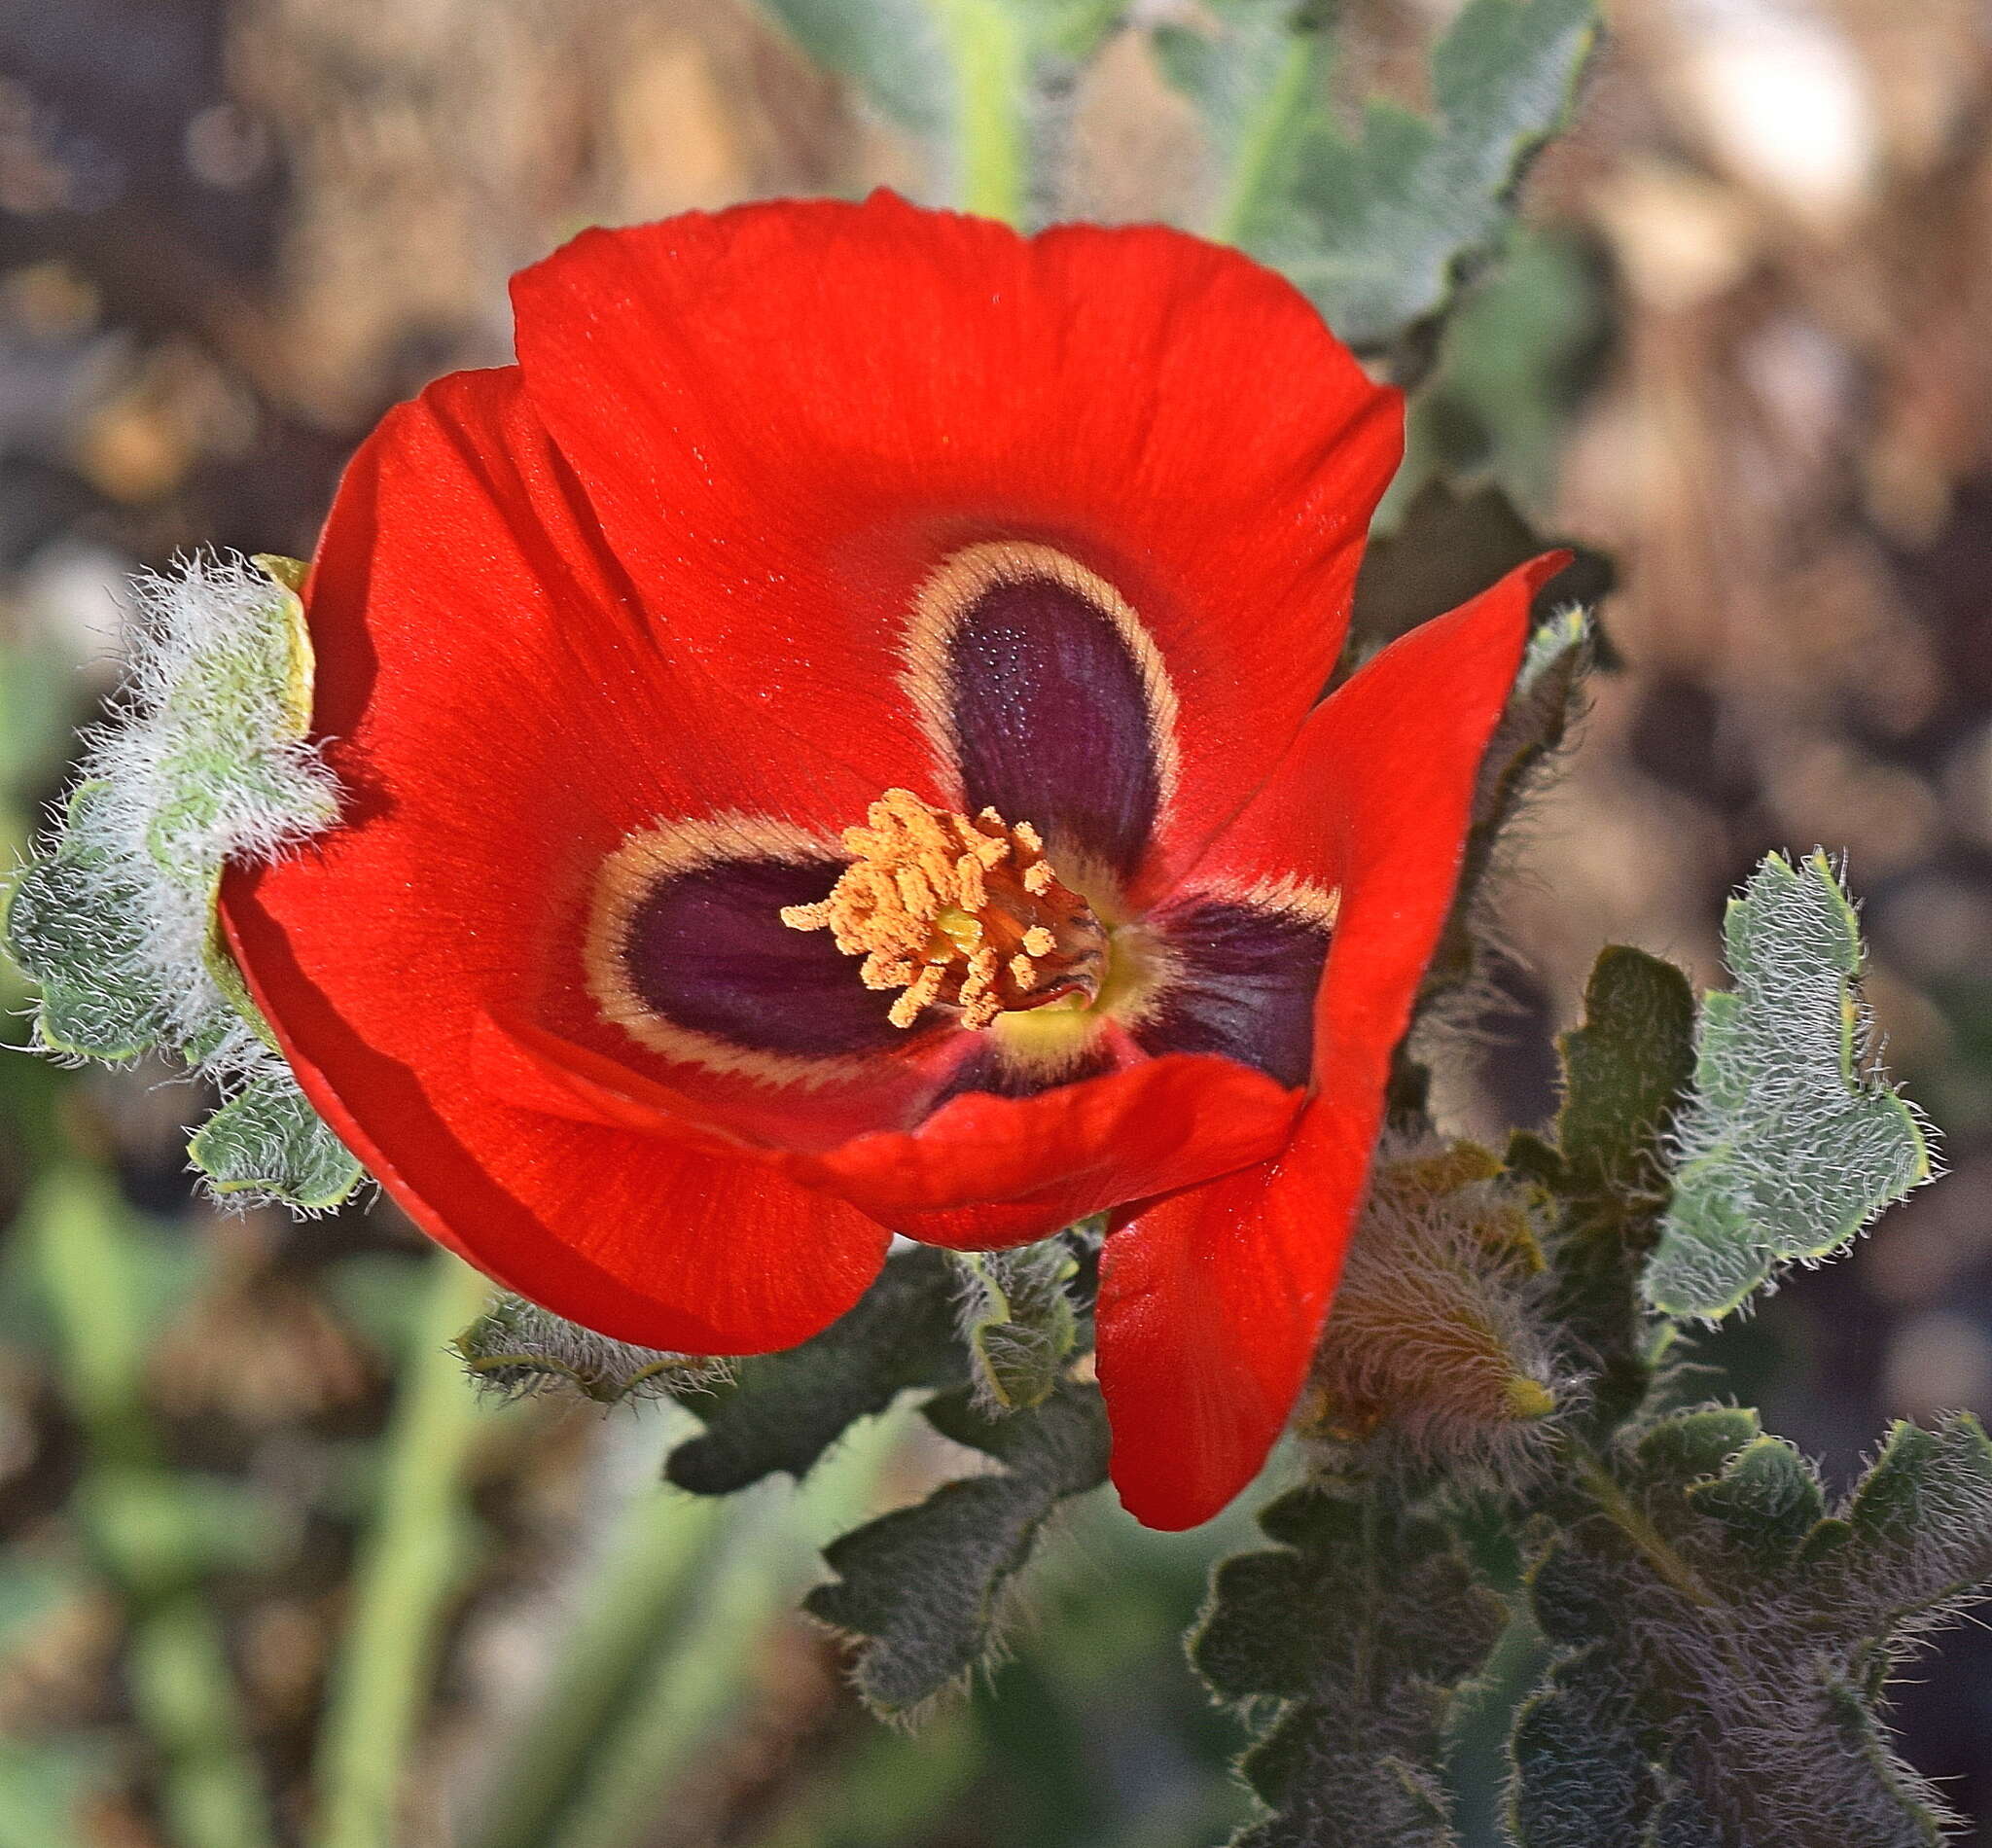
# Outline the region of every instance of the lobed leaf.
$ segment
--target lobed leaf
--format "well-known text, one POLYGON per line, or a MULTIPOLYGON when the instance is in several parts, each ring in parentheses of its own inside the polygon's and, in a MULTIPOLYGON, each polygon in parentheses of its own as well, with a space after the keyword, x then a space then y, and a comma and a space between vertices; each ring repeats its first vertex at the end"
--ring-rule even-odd
POLYGON ((1653 1813, 1657 1792, 1656 1775, 1641 1736, 1634 1692, 1624 1685, 1612 1653, 1596 1645, 1582 1649, 1562 1662, 1548 1685, 1525 1703, 1517 1715, 1512 1747, 1514 1774, 1511 1797, 1510 1829, 1528 1848, 1596 1848, 1599 1843, 1639 1843, 1643 1821, 1653 1813))
POLYGON ((1354 136, 1343 131, 1327 106, 1322 36, 1285 0, 1232 0, 1211 10, 1210 23, 1166 29, 1157 36, 1163 71, 1199 109, 1223 174, 1210 229, 1286 272, 1309 295, 1337 335, 1361 351, 1388 350, 1443 311, 1460 278, 1498 242, 1508 223, 1510 198, 1529 156, 1563 124, 1596 31, 1595 0, 1470 0, 1431 53, 1432 114, 1371 100, 1354 136))
POLYGON ((947 1255, 930 1247, 895 1253, 864 1298, 833 1327, 792 1350, 739 1360, 729 1380, 687 1402, 707 1429, 672 1451, 665 1468, 668 1480, 695 1494, 727 1494, 779 1471, 801 1478, 855 1419, 883 1412, 908 1388, 953 1389, 969 1383, 969 1363, 956 1330, 956 1274, 947 1255))
POLYGON ((1932 1432, 1900 1425, 1854 1494, 1831 1515, 1815 1471, 1790 1444, 1762 1434, 1753 1413, 1718 1406, 1674 1416, 1595 1465, 1589 1516, 1568 1520, 1529 1579, 1532 1613, 1560 1653, 1544 1691, 1522 1710, 1514 1738, 1510 1821, 1519 1848, 1568 1848, 1596 1839, 1689 1848, 1751 1848, 1762 1841, 1831 1841, 1845 1848, 1902 1848, 1938 1841, 1946 1818, 1937 1795, 1896 1757, 1878 1712, 1888 1674, 1917 1636, 1992 1580, 1992 1447, 1974 1419, 1952 1418, 1932 1432))
POLYGON ((1678 1119, 1679 1162, 1662 1234, 1646 1276, 1649 1300, 1665 1313, 1716 1320, 1733 1310, 1786 1263, 1825 1257, 1843 1247, 1881 1210, 1932 1176, 1928 1131, 1914 1109, 1871 1067, 1868 1019, 1855 986, 1863 956, 1853 906, 1828 859, 1817 853, 1797 865, 1773 853, 1727 907, 1724 942, 1735 988, 1707 998, 1697 1042, 1693 1100, 1678 1119))
POLYGON ((1509 1151, 1511 1168, 1537 1181, 1555 1204, 1559 1220, 1550 1245, 1551 1317, 1577 1341, 1593 1375, 1592 1425, 1606 1430, 1636 1408, 1652 1380, 1652 1320, 1641 1296, 1640 1280, 1670 1194, 1665 1154, 1693 1070, 1694 1004, 1688 980, 1675 967, 1633 948, 1612 945, 1600 954, 1586 985, 1583 1021, 1559 1039, 1564 1093, 1552 1147, 1529 1135, 1515 1137, 1509 1151))
POLYGON ((9 897, 3 924, 7 951, 39 989, 35 1024, 37 1042, 60 1055, 118 1063, 135 1058, 156 1045, 166 1028, 168 1011, 143 954, 143 892, 109 850, 89 836, 104 800, 104 784, 91 781, 71 792, 62 828, 46 854, 20 871, 9 897))
POLYGON ((925 1415, 943 1435, 997 1459, 1000 1471, 944 1484, 919 1505, 886 1514, 833 1543, 824 1552, 838 1581, 813 1590, 804 1607, 823 1621, 859 1640, 853 1682, 870 1706, 883 1714, 903 1714, 943 1693, 987 1658, 996 1643, 1006 1594, 1060 1503, 1100 1486, 1107 1479, 1108 1437, 1104 1405, 1096 1387, 1064 1380, 1043 1403, 1028 1410, 989 1417, 967 1392, 931 1401, 925 1415))
POLYGON ((1440 1522, 1374 1499, 1361 1500, 1311 1485, 1280 1497, 1261 1515, 1261 1524, 1280 1546, 1222 1561, 1191 1648, 1194 1665, 1220 1698, 1261 1716, 1274 1702, 1269 1726, 1241 1761, 1241 1772, 1271 1813, 1237 1836, 1233 1848, 1298 1848, 1332 1840, 1341 1848, 1449 1848, 1457 1841, 1439 1771, 1446 1724, 1462 1684, 1480 1670, 1505 1625, 1501 1603, 1482 1590, 1449 1531, 1440 1522))
POLYGON ((1057 145, 1052 92, 1065 68, 1087 55, 1112 25, 1120 8, 1109 0, 763 0, 768 12, 806 56, 848 82, 883 119, 913 138, 926 157, 931 181, 924 190, 937 200, 1018 223, 1057 190, 1047 165, 1057 145))
POLYGON ((213 1114, 188 1143, 189 1156, 218 1195, 248 1193, 273 1199, 302 1213, 334 1208, 351 1195, 364 1177, 364 1169, 307 1101, 286 1069, 262 1073, 213 1114))

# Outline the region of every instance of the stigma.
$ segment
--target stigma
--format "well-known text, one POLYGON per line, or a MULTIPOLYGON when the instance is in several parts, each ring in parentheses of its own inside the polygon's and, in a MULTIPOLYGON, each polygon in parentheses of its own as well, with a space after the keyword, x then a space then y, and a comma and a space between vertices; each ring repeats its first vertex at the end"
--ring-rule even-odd
POLYGON ((1046 858, 1040 834, 1029 822, 1009 823, 991 807, 972 817, 930 807, 907 790, 891 789, 870 806, 866 823, 843 831, 852 861, 824 901, 782 908, 781 922, 800 931, 829 930, 839 951, 865 959, 857 974, 869 989, 902 989, 888 1012, 892 1025, 909 1029, 928 1008, 952 1012, 966 1029, 986 1030, 1002 1013, 1052 1007, 1084 1009, 1095 999, 1106 969, 1106 933, 1084 898, 1061 883, 1046 858))

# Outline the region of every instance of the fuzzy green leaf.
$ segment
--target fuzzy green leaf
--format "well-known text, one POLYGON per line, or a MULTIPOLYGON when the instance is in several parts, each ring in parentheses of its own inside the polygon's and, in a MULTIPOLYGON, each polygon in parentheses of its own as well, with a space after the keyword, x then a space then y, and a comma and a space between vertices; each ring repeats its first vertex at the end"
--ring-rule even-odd
POLYGON ((1325 44, 1319 32, 1296 30, 1297 6, 1290 0, 1229 0, 1185 21, 1158 25, 1154 40, 1158 63, 1168 81, 1195 105, 1204 133, 1211 175, 1211 202, 1202 229, 1215 239, 1256 247, 1258 240, 1282 229, 1292 211, 1291 196, 1302 139, 1317 108, 1327 60, 1325 44))
POLYGON ((731 1378, 729 1364, 710 1358, 651 1349, 621 1342, 580 1327, 516 1296, 502 1296, 452 1343, 474 1382, 507 1400, 567 1392, 605 1405, 706 1391, 731 1378))
POLYGON ((1483 1664, 1504 1627, 1500 1603, 1477 1586, 1466 1559, 1443 1525, 1374 1501, 1364 1503, 1310 1486, 1276 1499, 1261 1518, 1279 1549, 1242 1554, 1220 1563, 1192 1649, 1193 1662, 1219 1697, 1257 1715, 1276 1701, 1269 1729, 1241 1760, 1241 1771, 1272 1814, 1246 1829, 1234 1848, 1297 1848, 1333 1839, 1342 1848, 1449 1848, 1456 1840, 1439 1775, 1443 1733, 1457 1691, 1483 1664))
POLYGON ((1294 197, 1309 232, 1305 245, 1264 250, 1313 299, 1333 328, 1359 350, 1382 349, 1443 309, 1461 274, 1497 242, 1506 227, 1512 192, 1529 156, 1565 122, 1597 27, 1595 0, 1471 0, 1432 53, 1433 116, 1420 116, 1380 101, 1370 104, 1357 140, 1324 129, 1303 150, 1294 197))
POLYGON ((48 854, 23 869, 9 895, 4 921, 5 947, 40 991, 35 1027, 39 1043, 61 1054, 117 1062, 132 1059, 156 1045, 166 1018, 156 985, 143 965, 143 895, 105 849, 89 839, 89 825, 103 797, 102 784, 86 784, 72 793, 63 828, 48 854))
POLYGON ((676 1486, 700 1494, 728 1494, 778 1471, 800 1478, 855 1419, 884 1411, 905 1389, 960 1387, 969 1381, 969 1367, 956 1329, 956 1277, 946 1254, 922 1247, 894 1255, 862 1301, 828 1330, 795 1349, 738 1361, 731 1380, 686 1402, 706 1426, 705 1433, 678 1446, 667 1461, 666 1475, 676 1486))
POLYGON ((261 1075, 208 1119, 189 1143, 189 1155, 218 1195, 249 1194, 270 1198, 303 1212, 334 1208, 353 1193, 365 1172, 285 1072, 261 1075))
POLYGON ((1685 1496, 1694 1510, 1724 1523, 1736 1548, 1755 1568, 1769 1574, 1784 1573, 1825 1515, 1825 1498, 1816 1469, 1789 1441, 1765 1434, 1755 1439, 1728 1460, 1716 1479, 1689 1487, 1685 1496))
MULTIPOLYGON (((1632 948, 1613 945, 1601 953, 1586 985, 1584 1022, 1561 1039, 1566 1087, 1556 1134, 1574 1185, 1622 1218, 1651 1214, 1656 1197, 1664 1194, 1661 1150, 1691 1075, 1694 1010, 1690 984, 1677 967, 1632 948)), ((1651 1241, 1654 1228, 1643 1222, 1634 1236, 1651 1241)))
POLYGON ((1063 1501, 1099 1486, 1106 1478, 1108 1436, 1103 1403, 1095 1387, 1067 1382, 1037 1407, 989 1418, 963 1393, 930 1403, 926 1415, 943 1435, 998 1459, 1001 1471, 945 1484, 918 1506, 890 1513, 833 1543, 824 1553, 838 1580, 810 1593, 805 1608, 833 1627, 860 1639, 853 1680, 875 1712, 902 1714, 946 1691, 987 1657, 995 1639, 1007 1590, 1032 1553, 1046 1522, 1063 1501))
POLYGON ((823 68, 853 83, 883 117, 916 137, 939 139, 948 133, 956 104, 954 76, 942 12, 925 0, 872 0, 865 6, 851 6, 847 0, 763 0, 765 7, 804 53, 823 68))
POLYGON ((1854 910, 1832 868, 1822 853, 1796 864, 1774 853, 1728 906, 1724 942, 1735 987, 1706 999, 1697 1046, 1694 1099, 1677 1119, 1681 1155, 1669 1212, 1646 1280, 1650 1300, 1665 1313, 1715 1319, 1730 1312, 1785 1263, 1824 1257, 1841 1249, 1878 1212, 1931 1176, 1929 1137, 1917 1113, 1871 1068, 1868 1016, 1854 988, 1863 956, 1854 910))
POLYGON ((1597 1839, 1689 1848, 1736 1848, 1767 1841, 1832 1841, 1839 1848, 1912 1848, 1939 1840, 1943 1813, 1939 1797, 1896 1758, 1876 1709, 1890 1670, 1920 1635, 1992 1579, 1992 1447, 1974 1419, 1953 1418, 1932 1433, 1899 1426, 1854 1496, 1830 1516, 1813 1468, 1789 1445, 1761 1433, 1753 1414, 1720 1406, 1671 1417, 1597 1468, 1589 1517, 1568 1520, 1530 1578, 1533 1612, 1545 1634, 1563 1651, 1544 1694, 1524 1711, 1516 1731, 1512 1814, 1518 1848, 1567 1848, 1597 1839), (1585 1779, 1622 1804, 1587 1834, 1580 1805, 1585 1779))
POLYGON ((1580 1650, 1561 1663, 1547 1686, 1526 1702, 1517 1715, 1512 1748, 1515 1774, 1511 1793, 1511 1830, 1531 1848, 1599 1848, 1600 1843, 1638 1843, 1642 1820, 1652 1813, 1656 1788, 1655 1774, 1642 1743, 1631 1691, 1625 1688, 1609 1652, 1593 1647, 1580 1650))
POLYGON ((1583 1023, 1560 1038, 1564 1089, 1554 1151, 1530 1138, 1517 1138, 1510 1153, 1511 1165, 1543 1185, 1558 1205, 1558 1228, 1550 1248, 1553 1315, 1581 1344, 1593 1373, 1592 1426, 1607 1429, 1637 1406, 1651 1379, 1649 1315, 1640 1296, 1640 1276, 1669 1196, 1664 1151, 1691 1074, 1694 1006, 1687 979, 1675 967, 1630 947, 1611 946, 1601 953, 1586 986, 1583 1023))
POLYGON ((1305 27, 1302 10, 1282 0, 1233 0, 1211 9, 1208 22, 1166 30, 1157 41, 1165 73, 1200 109, 1222 176, 1209 229, 1288 273, 1311 297, 1336 334, 1363 352, 1388 349, 1444 309, 1460 277, 1497 243, 1508 224, 1510 199, 1527 158, 1564 122, 1596 28, 1595 0, 1472 0, 1434 49, 1430 65, 1434 112, 1425 116, 1380 100, 1369 103, 1355 137, 1345 134, 1325 103, 1323 34, 1305 27))

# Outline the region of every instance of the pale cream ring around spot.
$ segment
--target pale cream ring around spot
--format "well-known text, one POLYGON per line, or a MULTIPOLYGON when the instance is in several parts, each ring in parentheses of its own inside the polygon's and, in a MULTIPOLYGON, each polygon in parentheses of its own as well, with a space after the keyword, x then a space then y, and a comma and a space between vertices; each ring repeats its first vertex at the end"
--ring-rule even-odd
POLYGON ((950 555, 925 580, 915 597, 906 640, 904 685, 945 774, 958 777, 959 747, 949 696, 947 648, 956 625, 984 593, 997 586, 1049 580, 1081 597, 1112 622, 1138 668, 1147 699, 1150 733, 1156 760, 1157 827, 1175 793, 1179 776, 1178 701, 1162 657, 1138 614, 1111 583, 1052 546, 1021 541, 993 541, 975 544, 950 555))
MULTIPOLYGON (((627 837, 598 871, 584 950, 584 968, 588 987, 604 1018, 649 1048, 666 1056, 773 1084, 818 1087, 857 1078, 872 1063, 867 1054, 812 1056, 748 1048, 665 1019, 645 1003, 630 978, 626 956, 628 931, 636 909, 661 879, 729 861, 846 862, 849 857, 837 837, 774 819, 734 812, 671 822, 660 821, 627 837)), ((826 892, 836 875, 826 867, 826 892)))
POLYGON ((1225 880, 1196 887, 1191 901, 1208 897, 1254 909, 1276 913, 1314 926, 1331 936, 1339 916, 1340 888, 1324 888, 1290 873, 1237 884, 1225 880))

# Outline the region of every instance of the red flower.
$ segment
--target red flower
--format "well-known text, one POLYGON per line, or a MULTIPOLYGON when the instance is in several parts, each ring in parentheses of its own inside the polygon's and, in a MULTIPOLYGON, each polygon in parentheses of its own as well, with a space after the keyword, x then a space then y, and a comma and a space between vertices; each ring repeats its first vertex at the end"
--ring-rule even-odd
POLYGON ((1514 672, 1543 559, 1388 650, 1325 703, 1369 516, 1400 455, 1400 400, 1369 380, 1290 286, 1237 255, 1160 229, 1060 228, 1034 238, 879 195, 866 204, 769 204, 584 236, 516 280, 517 366, 446 377, 386 418, 345 474, 308 582, 318 733, 347 795, 343 822, 299 856, 227 878, 224 921, 253 990, 311 1099, 421 1226, 509 1287, 600 1332, 644 1345, 730 1354, 798 1343, 852 1305, 895 1232, 959 1249, 1017 1244, 1109 1208, 1097 1352, 1122 1499, 1147 1523, 1177 1528, 1208 1517, 1254 1474, 1288 1415, 1318 1335, 1378 1128, 1386 1066, 1451 896, 1476 770, 1514 672))

